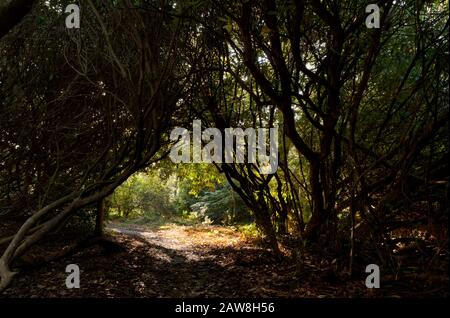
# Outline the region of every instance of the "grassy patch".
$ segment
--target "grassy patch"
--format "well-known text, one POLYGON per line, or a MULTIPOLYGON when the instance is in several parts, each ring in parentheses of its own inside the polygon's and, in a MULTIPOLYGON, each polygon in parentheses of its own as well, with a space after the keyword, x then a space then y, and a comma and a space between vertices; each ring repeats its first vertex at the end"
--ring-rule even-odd
POLYGON ((244 224, 234 225, 233 228, 237 231, 242 234, 246 237, 250 239, 256 239, 260 237, 260 234, 255 224, 253 223, 247 223, 249 224, 244 224))
POLYGON ((193 225, 197 223, 195 220, 189 219, 179 216, 174 215, 166 216, 168 215, 148 214, 144 214, 146 215, 126 218, 115 218, 110 220, 111 222, 120 224, 129 225, 142 225, 154 227, 162 227, 173 224, 180 225, 193 225))

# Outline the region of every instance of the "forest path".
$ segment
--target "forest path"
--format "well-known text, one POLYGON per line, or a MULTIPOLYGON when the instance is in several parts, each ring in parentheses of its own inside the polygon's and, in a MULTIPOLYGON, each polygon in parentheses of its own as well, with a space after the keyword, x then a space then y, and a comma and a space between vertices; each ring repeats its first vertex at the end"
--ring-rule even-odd
MULTIPOLYGON (((173 224, 156 227, 152 226, 127 225, 112 223, 107 228, 109 231, 136 238, 146 242, 151 248, 150 252, 154 256, 175 263, 180 263, 180 258, 184 261, 197 261, 211 259, 206 250, 216 248, 232 248, 241 245, 248 245, 248 243, 242 234, 226 227, 205 225, 187 226, 173 224)), ((251 248, 251 246, 246 247, 251 248)))
POLYGON ((233 229, 221 226, 205 225, 196 225, 190 226, 171 224, 160 226, 143 226, 113 223, 108 225, 107 230, 118 238, 131 238, 133 248, 145 249, 146 259, 151 262, 145 262, 143 274, 140 281, 141 287, 140 292, 148 296, 171 297, 233 297, 252 296, 268 293, 272 296, 288 296, 286 291, 268 289, 266 279, 270 280, 278 275, 274 273, 264 273, 261 267, 267 272, 271 271, 271 267, 276 265, 276 260, 268 250, 256 246, 243 235, 233 229))
MULTIPOLYGON (((116 223, 109 223, 106 229, 106 235, 123 247, 122 252, 110 251, 98 245, 93 245, 75 254, 30 270, 23 270, 3 296, 32 298, 41 297, 167 297, 175 298, 210 297, 232 298, 237 297, 249 298, 258 297, 346 297, 366 296, 367 290, 360 279, 353 281, 344 281, 336 277, 330 277, 326 266, 319 266, 313 262, 307 262, 305 272, 298 274, 296 265, 289 256, 280 261, 268 250, 260 246, 234 229, 222 226, 200 225, 183 226, 175 224, 144 226, 116 223), (67 276, 65 267, 70 264, 77 264, 80 269, 80 289, 68 289, 65 284, 67 276)), ((57 250, 60 250, 63 237, 57 237, 52 242, 57 250)))

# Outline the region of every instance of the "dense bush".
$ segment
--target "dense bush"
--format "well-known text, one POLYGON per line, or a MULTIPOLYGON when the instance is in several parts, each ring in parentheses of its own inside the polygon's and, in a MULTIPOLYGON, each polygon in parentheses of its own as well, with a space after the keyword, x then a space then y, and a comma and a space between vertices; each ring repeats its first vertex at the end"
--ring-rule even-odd
POLYGON ((250 215, 247 208, 241 198, 232 190, 230 185, 226 184, 225 186, 219 188, 212 192, 207 192, 199 197, 196 203, 191 205, 191 209, 196 216, 204 221, 213 223, 230 224, 250 220, 250 215))
POLYGON ((150 173, 138 173, 129 178, 123 185, 119 187, 109 199, 107 203, 108 211, 110 217, 133 217, 155 215, 169 215, 175 213, 175 208, 172 197, 171 189, 168 184, 169 180, 162 180, 157 171, 150 173))

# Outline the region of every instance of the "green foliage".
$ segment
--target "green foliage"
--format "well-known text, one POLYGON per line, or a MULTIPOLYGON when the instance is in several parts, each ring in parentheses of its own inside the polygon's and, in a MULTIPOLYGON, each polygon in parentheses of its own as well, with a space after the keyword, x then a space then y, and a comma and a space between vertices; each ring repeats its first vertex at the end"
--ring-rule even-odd
POLYGON ((230 185, 226 184, 225 186, 219 188, 212 192, 207 192, 198 198, 197 202, 191 206, 192 211, 198 218, 202 219, 206 222, 226 224, 232 224, 237 222, 248 221, 250 216, 247 208, 242 200, 232 189, 230 185))
POLYGON ((177 210, 180 214, 185 215, 187 216, 191 211, 191 205, 195 204, 197 201, 197 196, 191 192, 191 189, 189 181, 185 180, 178 184, 178 191, 177 195, 175 199, 175 205, 177 210))
POLYGON ((185 165, 178 168, 166 161, 161 163, 158 167, 134 175, 121 185, 107 201, 108 212, 110 218, 127 218, 139 223, 158 223, 163 219, 180 217, 188 221, 203 222, 222 224, 232 224, 249 220, 250 214, 242 199, 233 191, 231 187, 212 165, 185 165))
POLYGON ((249 238, 256 238, 260 236, 260 232, 257 227, 255 223, 249 223, 245 224, 240 224, 234 227, 237 231, 241 233, 245 236, 249 238))
POLYGON ((200 195, 203 191, 208 190, 213 191, 216 187, 225 183, 225 179, 223 175, 221 175, 215 167, 209 164, 201 164, 181 165, 177 166, 177 168, 175 172, 178 180, 182 180, 181 184, 189 185, 189 194, 196 196, 200 195))
POLYGON ((177 194, 175 198, 175 204, 179 213, 186 218, 203 222, 226 224, 231 224, 248 220, 249 218, 249 213, 243 201, 231 188, 224 177, 218 171, 214 166, 206 164, 182 165, 176 170, 177 186, 177 194))
POLYGON ((171 179, 161 180, 158 170, 145 173, 139 173, 132 176, 114 192, 108 201, 109 215, 112 217, 137 217, 141 216, 148 217, 151 215, 169 215, 175 213, 175 207, 173 203, 170 184, 171 179))

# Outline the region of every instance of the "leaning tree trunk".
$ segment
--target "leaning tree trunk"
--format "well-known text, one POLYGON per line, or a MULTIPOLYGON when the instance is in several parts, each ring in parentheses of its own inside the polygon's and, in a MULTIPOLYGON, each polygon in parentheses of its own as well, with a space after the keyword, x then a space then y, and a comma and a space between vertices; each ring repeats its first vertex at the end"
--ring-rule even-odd
POLYGON ((81 192, 74 192, 61 198, 46 206, 28 218, 15 235, 0 258, 0 293, 7 288, 16 273, 11 270, 11 263, 16 259, 29 249, 29 248, 40 240, 68 218, 82 208, 99 201, 109 195, 133 173, 136 169, 134 166, 125 171, 112 183, 105 187, 101 188, 87 196, 83 197, 81 192), (35 225, 51 212, 60 209, 62 210, 59 213, 42 223, 37 230, 33 228, 35 225))

